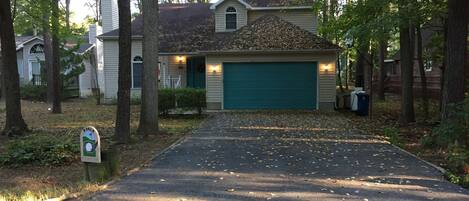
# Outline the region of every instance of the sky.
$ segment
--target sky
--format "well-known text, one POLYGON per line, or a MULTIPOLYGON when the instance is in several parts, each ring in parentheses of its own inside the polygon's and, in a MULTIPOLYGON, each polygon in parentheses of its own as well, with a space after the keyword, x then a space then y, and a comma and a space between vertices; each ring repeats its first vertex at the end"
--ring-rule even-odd
MULTIPOLYGON (((71 20, 74 23, 82 23, 86 17, 87 16, 93 16, 93 12, 89 7, 85 6, 87 4, 85 3, 96 1, 94 0, 71 0, 71 5, 70 5, 72 13, 71 20)), ((137 8, 136 8, 134 3, 132 3, 131 10, 132 8, 132 12, 137 12, 137 8)), ((211 0, 211 2, 215 2, 218 0, 211 0)), ((135 0, 131 0, 132 2, 135 0)))

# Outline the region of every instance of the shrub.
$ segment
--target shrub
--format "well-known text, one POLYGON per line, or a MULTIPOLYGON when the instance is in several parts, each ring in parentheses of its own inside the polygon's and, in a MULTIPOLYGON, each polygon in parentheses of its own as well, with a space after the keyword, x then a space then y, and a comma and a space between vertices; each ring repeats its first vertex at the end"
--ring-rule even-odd
MULTIPOLYGON (((164 115, 168 115, 170 111, 175 109, 190 110, 197 110, 198 113, 201 114, 203 109, 206 107, 206 92, 202 89, 183 88, 181 89, 160 89, 158 92, 158 106, 160 114, 164 115)), ((137 96, 133 96, 131 99, 131 104, 136 105, 141 104, 141 99, 137 96)), ((117 100, 113 99, 109 104, 116 104, 117 100)))
POLYGON ((462 146, 469 146, 469 136, 466 134, 469 133, 469 97, 463 102, 458 104, 454 104, 450 106, 450 111, 452 111, 453 121, 443 121, 436 127, 432 131, 431 135, 425 136, 421 141, 423 145, 428 147, 433 146, 437 146, 443 148, 447 148, 452 146, 458 144, 466 142, 466 144, 462 144, 462 146))
POLYGON ((206 107, 206 94, 205 90, 201 89, 193 89, 188 88, 184 89, 176 89, 175 92, 177 107, 180 108, 188 110, 197 110, 200 115, 202 113, 202 109, 206 107))
POLYGON ((462 148, 459 146, 452 146, 449 151, 447 158, 448 162, 448 166, 450 170, 459 174, 468 174, 469 176, 469 150, 462 148))
POLYGON ((8 166, 17 166, 29 164, 36 165, 47 165, 45 166, 66 164, 76 160, 79 156, 79 144, 73 137, 67 136, 59 136, 48 134, 36 134, 13 140, 13 141, 8 144, 6 151, 0 155, 0 164, 8 166))
POLYGON ((388 139, 390 143, 395 145, 398 146, 402 146, 402 141, 399 135, 399 129, 394 127, 387 127, 383 129, 384 134, 388 139))
POLYGON ((44 85, 36 85, 28 84, 20 87, 20 90, 21 98, 25 100, 38 101, 45 101, 47 96, 47 87, 44 85))
POLYGON ((167 115, 172 108, 173 110, 176 106, 176 101, 175 94, 173 89, 161 89, 160 91, 159 89, 158 100, 158 105, 160 113, 164 115, 167 115))

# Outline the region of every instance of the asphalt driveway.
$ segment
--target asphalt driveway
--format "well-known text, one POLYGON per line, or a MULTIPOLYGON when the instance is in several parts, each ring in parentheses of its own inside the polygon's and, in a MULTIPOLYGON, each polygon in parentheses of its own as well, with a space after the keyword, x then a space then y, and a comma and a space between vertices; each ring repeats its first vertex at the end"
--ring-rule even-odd
POLYGON ((124 178, 93 197, 94 200, 248 200, 280 200, 284 201, 297 200, 417 200, 469 200, 469 191, 445 181, 438 170, 388 144, 379 138, 367 135, 355 130, 347 119, 339 115, 330 114, 278 112, 274 113, 217 113, 192 135, 173 148, 157 157, 149 168, 124 178))

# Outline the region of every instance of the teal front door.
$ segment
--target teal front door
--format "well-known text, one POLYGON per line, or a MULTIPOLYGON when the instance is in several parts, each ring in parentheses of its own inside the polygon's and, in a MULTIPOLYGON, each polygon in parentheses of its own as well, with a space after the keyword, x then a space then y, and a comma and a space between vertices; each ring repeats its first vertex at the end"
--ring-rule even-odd
POLYGON ((224 109, 317 109, 317 63, 313 62, 286 62, 284 63, 223 63, 224 105, 224 109))
POLYGON ((205 88, 206 84, 205 71, 205 57, 192 57, 187 59, 187 87, 192 88, 205 88))

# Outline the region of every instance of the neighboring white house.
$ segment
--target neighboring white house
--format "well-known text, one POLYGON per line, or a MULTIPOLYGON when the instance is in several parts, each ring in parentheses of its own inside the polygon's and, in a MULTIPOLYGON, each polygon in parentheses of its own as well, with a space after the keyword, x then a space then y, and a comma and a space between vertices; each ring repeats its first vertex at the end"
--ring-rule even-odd
MULTIPOLYGON (((295 1, 271 0, 220 0, 214 4, 195 3, 189 4, 160 4, 159 28, 160 26, 159 55, 159 87, 173 87, 206 88, 207 106, 208 110, 255 109, 310 109, 333 110, 336 92, 335 64, 340 47, 316 35, 317 18, 312 11, 313 0, 295 1)), ((102 0, 103 34, 98 37, 103 43, 104 79, 104 101, 112 101, 117 97, 118 63, 118 36, 117 0, 102 0)), ((139 96, 142 77, 141 71, 145 58, 142 57, 143 20, 140 15, 132 23, 132 56, 132 96, 139 96)))
MULTIPOLYGON (((20 79, 20 85, 30 84, 37 85, 43 84, 43 82, 41 74, 45 72, 44 69, 45 58, 44 53, 44 43, 42 37, 36 36, 20 36, 15 37, 16 43, 17 60, 19 77, 20 79)), ((86 40, 81 44, 76 53, 85 56, 83 62, 86 71, 77 77, 77 87, 79 87, 79 97, 86 97, 92 95, 92 89, 99 84, 99 79, 103 80, 102 71, 102 51, 97 51, 102 47, 102 43, 96 40, 96 35, 102 33, 96 25, 91 25, 89 33, 85 38, 86 40), (96 71, 96 66, 98 67, 96 71)))
POLYGON ((39 84, 41 83, 41 70, 44 63, 44 47, 42 38, 35 36, 22 36, 15 38, 16 46, 17 57, 18 71, 20 80, 20 84, 24 84, 28 83, 39 84))

